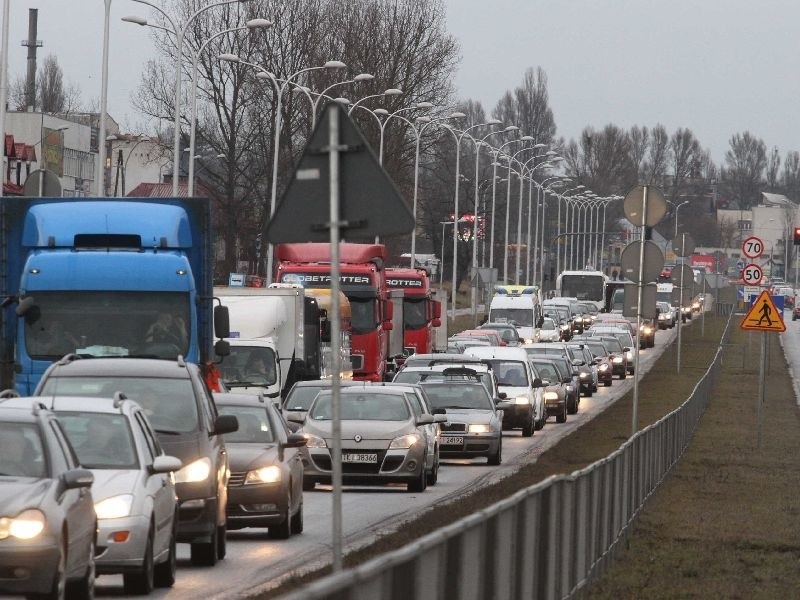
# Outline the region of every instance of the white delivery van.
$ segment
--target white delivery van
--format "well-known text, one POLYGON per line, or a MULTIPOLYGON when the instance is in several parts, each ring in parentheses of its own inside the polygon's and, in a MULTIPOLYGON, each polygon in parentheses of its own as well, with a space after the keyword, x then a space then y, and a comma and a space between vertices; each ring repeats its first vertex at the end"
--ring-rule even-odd
POLYGON ((536 288, 529 288, 532 292, 515 295, 496 294, 490 303, 489 322, 508 322, 517 328, 520 338, 524 339, 524 343, 533 343, 536 338, 536 330, 539 326, 542 315, 542 304, 536 288))

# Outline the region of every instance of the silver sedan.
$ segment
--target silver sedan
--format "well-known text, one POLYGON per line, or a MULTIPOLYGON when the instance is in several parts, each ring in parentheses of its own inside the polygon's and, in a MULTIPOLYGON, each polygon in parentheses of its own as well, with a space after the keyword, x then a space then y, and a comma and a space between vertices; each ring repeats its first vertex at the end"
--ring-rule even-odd
MULTIPOLYGON (((341 435, 343 480, 345 484, 363 484, 406 483, 409 492, 422 492, 427 488, 426 469, 428 445, 426 426, 434 423, 434 416, 427 414, 416 416, 403 388, 371 387, 351 387, 341 389, 341 435)), ((317 396, 309 410, 301 431, 306 436, 308 457, 304 473, 304 486, 308 489, 316 483, 327 483, 331 482, 332 411, 330 392, 324 391, 317 396)))

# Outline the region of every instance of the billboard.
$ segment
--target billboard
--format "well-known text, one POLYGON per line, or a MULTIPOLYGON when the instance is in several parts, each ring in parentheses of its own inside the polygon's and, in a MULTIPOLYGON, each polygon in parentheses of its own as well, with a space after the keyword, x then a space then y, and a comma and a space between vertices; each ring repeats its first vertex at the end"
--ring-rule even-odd
POLYGON ((43 130, 43 160, 45 169, 54 173, 60 177, 63 177, 64 149, 64 135, 63 131, 44 127, 43 130))

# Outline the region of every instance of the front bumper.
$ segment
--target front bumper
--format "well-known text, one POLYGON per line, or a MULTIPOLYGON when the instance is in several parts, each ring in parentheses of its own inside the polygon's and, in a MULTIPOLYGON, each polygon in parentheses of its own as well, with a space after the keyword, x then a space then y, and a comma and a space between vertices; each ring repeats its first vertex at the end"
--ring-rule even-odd
POLYGON ((451 434, 440 436, 440 456, 443 458, 471 458, 491 455, 497 452, 498 447, 501 443, 501 432, 496 432, 484 434, 461 432, 451 432, 451 434), (445 443, 445 439, 449 437, 463 438, 461 443, 451 444, 445 443))
MULTIPOLYGON (((247 527, 266 527, 280 524, 285 520, 289 506, 289 497, 288 482, 280 481, 281 482, 244 485, 228 485, 228 500, 226 508, 227 526, 229 530, 247 527)), ((235 474, 231 474, 233 479, 235 474)))
POLYGON ((148 538, 150 523, 149 519, 141 515, 121 518, 98 520, 98 531, 96 555, 96 567, 98 574, 107 574, 118 573, 136 569, 142 566, 148 538), (114 534, 128 531, 128 539, 123 542, 114 542, 114 534))
POLYGON ((179 505, 178 516, 177 541, 183 543, 210 543, 217 525, 218 500, 215 496, 209 498, 181 499, 179 505))
POLYGON ((511 408, 503 411, 503 421, 502 423, 504 428, 512 428, 527 426, 533 418, 533 411, 530 404, 513 404, 511 408))
POLYGON ((48 536, 43 539, 32 541, 25 541, 8 538, 0 541, 0 594, 43 594, 51 590, 57 570, 59 558, 59 550, 57 541, 48 536))
MULTIPOLYGON (((345 484, 381 485, 387 483, 408 483, 417 480, 426 467, 425 462, 425 445, 420 442, 407 449, 377 449, 366 446, 362 448, 342 447, 342 454, 377 454, 377 461, 366 463, 342 462, 342 477, 345 484)), ((310 448, 308 454, 308 460, 304 469, 304 481, 309 482, 330 483, 332 475, 331 468, 331 457, 328 449, 310 448)), ((368 440, 363 441, 368 445, 368 440)))

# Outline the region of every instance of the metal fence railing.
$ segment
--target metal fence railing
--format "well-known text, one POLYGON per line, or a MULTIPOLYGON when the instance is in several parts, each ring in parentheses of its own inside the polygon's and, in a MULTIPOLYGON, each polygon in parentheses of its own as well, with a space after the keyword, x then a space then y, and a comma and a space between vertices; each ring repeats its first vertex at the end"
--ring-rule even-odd
POLYGON ((683 454, 706 407, 719 372, 731 322, 730 316, 714 359, 686 401, 675 410, 630 438, 614 453, 573 474, 552 476, 487 508, 429 534, 412 543, 349 570, 323 578, 281 598, 284 600, 372 600, 379 597, 383 600, 509 600, 525 598, 557 599, 575 597, 588 583, 605 572, 645 502, 683 454))

